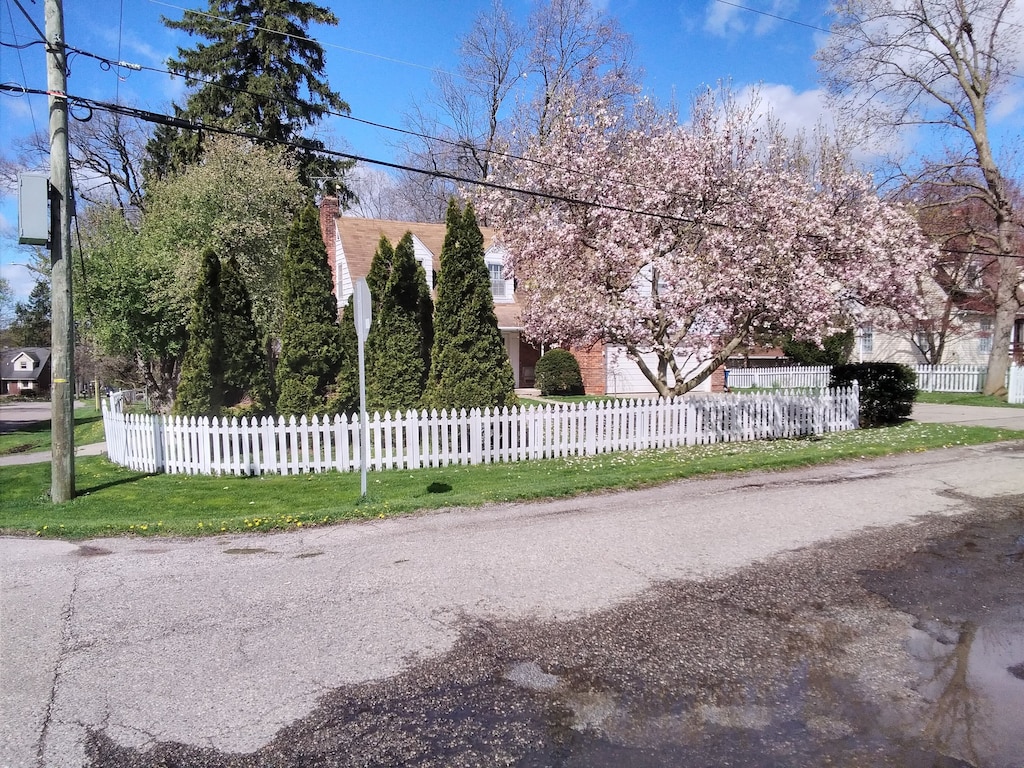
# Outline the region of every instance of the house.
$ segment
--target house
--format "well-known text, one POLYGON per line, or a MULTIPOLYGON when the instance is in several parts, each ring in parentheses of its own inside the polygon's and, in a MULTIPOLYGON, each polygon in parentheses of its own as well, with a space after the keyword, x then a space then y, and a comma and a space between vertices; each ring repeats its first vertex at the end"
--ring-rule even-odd
POLYGON ((50 392, 51 378, 51 370, 50 349, 41 347, 22 347, 3 351, 0 355, 0 386, 4 395, 29 395, 48 398, 50 392))
MULTIPOLYGON (((435 287, 446 228, 444 224, 408 222, 341 216, 337 198, 327 197, 321 201, 320 214, 321 231, 326 247, 340 313, 354 291, 355 282, 367 275, 380 238, 384 235, 394 246, 408 232, 412 233, 416 258, 425 270, 428 284, 435 287)), ((491 278, 491 287, 498 324, 512 365, 516 389, 535 387, 535 364, 542 353, 541 346, 524 337, 521 316, 522 308, 515 296, 514 280, 504 278, 505 251, 492 228, 480 227, 484 238, 485 259, 491 278)), ((589 348, 571 350, 579 362, 585 390, 588 394, 655 395, 656 390, 633 361, 628 358, 623 348, 598 342, 589 348)), ((724 387, 724 370, 720 369, 699 387, 699 391, 721 391, 724 387)), ((653 369, 657 366, 655 354, 649 353, 647 362, 653 369)))
MULTIPOLYGON (((385 236, 395 246, 407 232, 412 233, 416 259, 425 269, 428 284, 435 288, 446 229, 444 224, 406 222, 341 216, 336 198, 327 197, 322 201, 320 211, 321 229, 327 251, 337 299, 339 315, 353 293, 356 281, 367 276, 381 236, 385 236)), ((532 388, 535 383, 535 366, 541 351, 525 339, 522 333, 521 308, 514 296, 514 282, 503 277, 505 251, 495 240, 495 232, 482 226, 486 263, 489 271, 498 324, 513 370, 516 388, 532 388)))

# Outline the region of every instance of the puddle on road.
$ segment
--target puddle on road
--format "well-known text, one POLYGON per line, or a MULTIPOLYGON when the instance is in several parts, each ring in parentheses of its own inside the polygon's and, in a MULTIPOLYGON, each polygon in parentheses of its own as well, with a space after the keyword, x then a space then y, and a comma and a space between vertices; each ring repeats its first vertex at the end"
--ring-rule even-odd
POLYGON ((270 745, 242 756, 178 744, 162 744, 143 752, 119 746, 103 733, 93 733, 90 751, 95 766, 202 766, 229 768, 323 764, 426 767, 515 765, 524 768, 644 768, 658 766, 730 766, 734 768, 853 766, 1020 768, 1024 751, 1024 563, 1016 556, 1024 530, 1024 506, 1018 498, 1008 520, 976 523, 959 532, 953 521, 932 521, 921 527, 876 531, 827 547, 806 549, 719 580, 662 584, 640 598, 591 617, 559 623, 480 624, 469 626, 454 651, 389 680, 341 688, 325 696, 315 712, 281 731, 270 745), (923 545, 923 530, 936 538, 923 545))

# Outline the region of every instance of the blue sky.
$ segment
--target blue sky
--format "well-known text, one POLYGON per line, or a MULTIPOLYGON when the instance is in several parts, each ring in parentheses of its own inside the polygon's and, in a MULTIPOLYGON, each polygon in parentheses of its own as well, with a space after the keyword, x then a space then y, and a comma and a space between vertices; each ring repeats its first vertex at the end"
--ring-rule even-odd
MULTIPOLYGON (((637 64, 645 70, 644 88, 662 103, 676 96, 683 106, 697 88, 729 78, 736 89, 758 84, 778 116, 792 124, 813 125, 821 114, 823 100, 812 55, 826 37, 827 20, 822 0, 736 0, 761 12, 748 11, 724 0, 598 0, 634 40, 637 64)), ((431 91, 432 68, 453 69, 460 36, 467 32, 474 16, 487 8, 491 0, 348 0, 344 3, 321 0, 339 16, 338 27, 315 27, 309 32, 325 46, 328 82, 351 105, 352 116, 397 127, 414 99, 423 100, 431 91)), ((183 8, 205 9, 204 0, 64 0, 67 44, 105 57, 160 68, 179 46, 191 46, 191 37, 164 28, 159 17, 181 18, 183 8)), ((104 68, 95 60, 76 55, 70 62, 69 92, 103 101, 123 100, 157 112, 167 111, 172 100, 182 101, 183 81, 158 73, 104 68)), ((325 126, 327 145, 362 156, 395 160, 397 135, 336 118, 325 126)), ((0 146, 8 148, 17 137, 46 127, 47 111, 45 97, 0 95, 0 146)), ((27 260, 24 250, 16 245, 16 206, 8 189, 0 205, 0 273, 11 282, 18 296, 27 295, 34 278, 19 264, 27 260)), ((44 50, 37 45, 23 49, 0 47, 0 81, 46 89, 44 50)), ((23 45, 39 37, 14 0, 0 3, 0 41, 23 45)), ((44 27, 43 0, 19 0, 39 29, 44 27)), ((530 0, 505 0, 509 11, 521 18, 528 16, 530 0)))

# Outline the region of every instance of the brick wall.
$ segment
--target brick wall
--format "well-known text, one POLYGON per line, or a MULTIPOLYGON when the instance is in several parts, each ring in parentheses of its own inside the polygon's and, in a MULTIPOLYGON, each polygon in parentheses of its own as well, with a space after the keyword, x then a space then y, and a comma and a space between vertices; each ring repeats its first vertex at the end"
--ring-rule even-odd
POLYGON ((711 392, 725 392, 726 367, 724 365, 718 367, 711 375, 711 392))
POLYGON ((606 375, 605 346, 601 341, 588 348, 574 348, 570 350, 579 363, 584 386, 585 393, 589 395, 601 395, 606 393, 606 375))

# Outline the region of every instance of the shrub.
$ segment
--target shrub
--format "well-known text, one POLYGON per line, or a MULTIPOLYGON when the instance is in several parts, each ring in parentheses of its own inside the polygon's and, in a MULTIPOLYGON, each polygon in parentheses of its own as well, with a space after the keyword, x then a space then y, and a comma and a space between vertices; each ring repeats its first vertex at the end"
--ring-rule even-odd
POLYGON ((837 366, 832 369, 830 387, 846 387, 857 381, 859 385, 860 406, 859 411, 861 426, 869 427, 896 424, 910 416, 917 391, 915 371, 906 365, 891 363, 861 363, 837 366))
POLYGON ((575 357, 565 349, 556 348, 548 351, 540 358, 536 366, 536 383, 542 395, 570 395, 583 394, 584 390, 579 364, 575 357))

